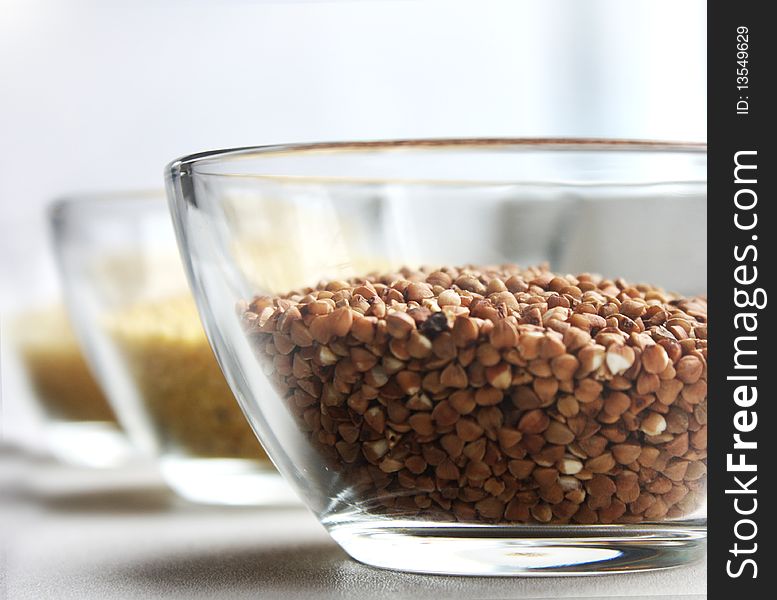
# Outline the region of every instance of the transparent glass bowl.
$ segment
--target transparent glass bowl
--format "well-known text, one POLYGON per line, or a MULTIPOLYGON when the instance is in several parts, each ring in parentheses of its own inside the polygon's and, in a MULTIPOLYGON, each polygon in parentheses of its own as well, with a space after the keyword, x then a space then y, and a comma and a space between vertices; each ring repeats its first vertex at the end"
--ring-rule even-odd
POLYGON ((181 249, 205 328, 232 389, 276 466, 345 551, 356 559, 375 566, 421 572, 482 575, 599 573, 671 567, 702 556, 706 535, 706 300, 706 219, 706 150, 703 146, 604 141, 448 140, 276 146, 209 152, 182 158, 168 166, 168 193, 181 249))
POLYGON ((33 397, 37 404, 42 418, 46 447, 56 459, 71 465, 100 468, 120 466, 132 457, 133 451, 117 422, 113 411, 87 365, 72 329, 64 307, 55 305, 18 314, 11 321, 11 335, 33 397))
POLYGON ((208 344, 180 262, 172 226, 163 193, 119 194, 60 200, 51 209, 51 220, 69 308, 86 354, 122 425, 138 448, 147 455, 157 457, 166 482, 184 498, 198 502, 224 504, 272 504, 293 501, 293 495, 270 463, 235 401, 208 344))

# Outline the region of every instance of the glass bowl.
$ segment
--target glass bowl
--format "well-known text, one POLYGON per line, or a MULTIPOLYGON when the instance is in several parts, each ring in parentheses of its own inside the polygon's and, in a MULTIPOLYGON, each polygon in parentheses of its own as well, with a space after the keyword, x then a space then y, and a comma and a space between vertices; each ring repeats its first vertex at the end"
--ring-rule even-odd
POLYGON ((63 306, 53 305, 24 312, 13 316, 10 328, 15 350, 42 420, 46 447, 56 459, 71 465, 100 468, 116 467, 132 459, 133 451, 117 422, 115 415, 85 361, 63 306))
POLYGON ((672 567, 701 557, 706 540, 706 297, 706 188, 705 146, 586 140, 432 140, 275 146, 208 152, 181 158, 167 167, 168 195, 184 260, 205 328, 232 389, 274 463, 337 542, 350 556, 369 565, 417 572, 479 575, 600 573, 672 567))
POLYGON ((208 344, 186 281, 163 192, 103 195, 59 200, 53 205, 50 216, 68 304, 87 357, 120 420, 135 445, 147 456, 157 457, 163 477, 174 491, 188 500, 206 503, 243 505, 284 503, 293 500, 293 495, 272 466, 235 401, 208 344))

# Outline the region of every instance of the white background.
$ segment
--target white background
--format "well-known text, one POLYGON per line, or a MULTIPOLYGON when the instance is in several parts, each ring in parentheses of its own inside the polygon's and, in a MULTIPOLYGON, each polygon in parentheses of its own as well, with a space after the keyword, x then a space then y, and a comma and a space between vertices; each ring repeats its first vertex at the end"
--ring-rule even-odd
MULTIPOLYGON (((0 0, 0 307, 4 318, 23 304, 45 300, 56 286, 46 240, 44 209, 51 198, 69 192, 160 187, 163 165, 181 154, 213 148, 296 141, 452 136, 585 136, 706 141, 706 16, 704 0, 430 1, 272 2, 268 1, 144 0, 0 0)), ((12 374, 3 372, 5 434, 20 438, 29 427, 21 409, 14 404, 12 374)))

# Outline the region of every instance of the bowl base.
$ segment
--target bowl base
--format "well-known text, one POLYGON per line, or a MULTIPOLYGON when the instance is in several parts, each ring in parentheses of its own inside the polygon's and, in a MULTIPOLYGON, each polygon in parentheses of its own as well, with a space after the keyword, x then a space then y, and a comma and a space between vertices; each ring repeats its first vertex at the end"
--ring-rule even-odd
POLYGON ((247 459, 217 458, 195 458, 177 455, 168 455, 160 458, 160 470, 167 484, 180 496, 194 503, 243 506, 261 505, 265 506, 299 504, 298 499, 271 464, 247 459))
POLYGON ((46 444, 49 451, 56 459, 64 463, 80 467, 101 468, 114 468, 129 462, 136 454, 126 437, 114 423, 95 421, 55 421, 45 425, 46 444))
POLYGON ((328 525, 329 532, 350 556, 359 561, 375 567, 430 574, 497 576, 521 575, 526 576, 591 575, 663 569, 681 565, 703 558, 706 545, 706 519, 691 522, 644 525, 570 526, 426 525, 413 522, 378 521, 328 525))

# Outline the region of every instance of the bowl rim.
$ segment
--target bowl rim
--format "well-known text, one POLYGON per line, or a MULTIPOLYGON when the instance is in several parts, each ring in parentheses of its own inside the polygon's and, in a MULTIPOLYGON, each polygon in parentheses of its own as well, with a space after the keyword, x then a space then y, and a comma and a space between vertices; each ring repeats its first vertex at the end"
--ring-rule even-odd
POLYGON ((55 196, 49 201, 46 208, 49 215, 59 215, 70 210, 78 210, 84 208, 91 209, 91 207, 106 207, 118 204, 122 204, 165 201, 165 188, 160 186, 159 188, 117 189, 102 191, 71 192, 55 196))
MULTIPOLYGON (((440 149, 449 150, 468 148, 476 149, 493 148, 548 151, 606 151, 647 152, 654 154, 678 152, 684 153, 707 154, 707 142, 651 140, 585 137, 553 137, 541 138, 519 137, 479 137, 475 138, 416 138, 352 141, 308 142, 258 145, 217 149, 188 154, 171 161, 166 168, 166 175, 174 177, 183 172, 191 173, 194 168, 213 163, 260 157, 264 155, 275 156, 336 152, 343 154, 351 152, 440 149)), ((269 174, 253 174, 243 173, 242 176, 255 177, 273 177, 269 174)), ((199 170, 198 175, 222 175, 199 170)))

